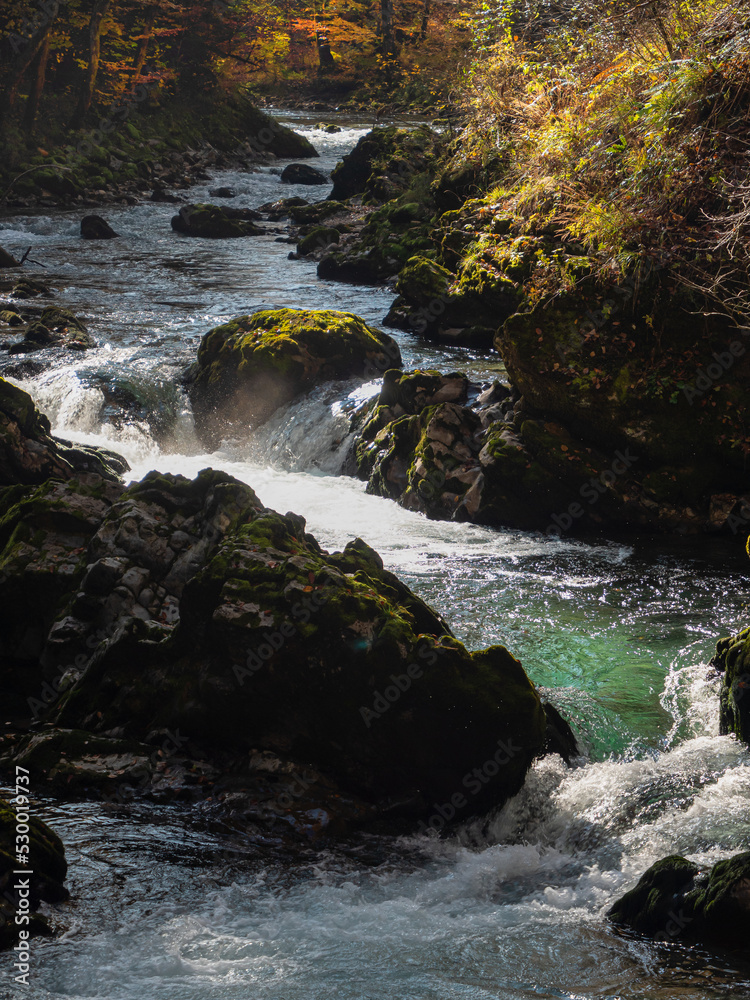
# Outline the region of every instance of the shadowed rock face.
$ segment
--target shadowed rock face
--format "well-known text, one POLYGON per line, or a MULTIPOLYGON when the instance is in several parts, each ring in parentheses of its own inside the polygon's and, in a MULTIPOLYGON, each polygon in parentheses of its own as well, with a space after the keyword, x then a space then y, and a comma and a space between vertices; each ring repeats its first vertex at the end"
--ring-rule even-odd
POLYGON ((144 742, 165 728, 220 754, 246 755, 251 751, 317 770, 314 779, 368 804, 371 812, 432 820, 483 812, 518 791, 532 758, 544 750, 548 734, 544 708, 520 664, 502 646, 471 653, 453 637, 447 624, 386 569, 375 552, 358 540, 339 553, 323 552, 299 516, 265 510, 251 489, 223 473, 206 470, 194 480, 154 473, 129 489, 96 478, 7 492, 0 501, 0 597, 13 625, 1 638, 3 696, 19 704, 65 673, 62 698, 53 711, 54 721, 64 728, 144 742))
POLYGON ((16 787, 21 799, 15 799, 13 809, 7 801, 0 799, 0 950, 12 947, 18 940, 21 927, 32 935, 49 935, 51 931, 46 919, 35 912, 41 901, 54 903, 67 899, 69 894, 63 884, 67 871, 64 847, 59 837, 45 824, 32 815, 22 821, 30 828, 24 846, 28 846, 29 911, 21 910, 19 906, 20 897, 13 887, 20 878, 13 871, 22 867, 17 863, 17 823, 26 814, 23 799, 29 783, 22 779, 16 787), (16 913, 28 912, 29 921, 20 925, 16 923, 16 913), (23 816, 16 815, 19 810, 23 816))
POLYGON ((199 348, 197 362, 188 373, 187 380, 198 432, 205 444, 213 448, 226 436, 244 436, 253 427, 269 418, 275 409, 323 382, 348 378, 370 379, 401 361, 396 341, 381 332, 370 328, 359 317, 345 313, 283 309, 266 311, 249 316, 239 317, 205 335, 199 348))
POLYGON ((111 481, 117 481, 129 467, 123 458, 104 449, 76 446, 50 436, 50 422, 35 406, 30 395, 0 377, 0 486, 41 483, 50 478, 66 480, 82 472, 94 472, 111 481))
POLYGON ((698 866, 679 856, 671 856, 656 863, 641 878, 635 888, 618 900, 608 913, 610 919, 639 933, 665 941, 701 942, 724 948, 746 948, 750 926, 750 851, 720 862, 708 871, 701 871, 698 866))

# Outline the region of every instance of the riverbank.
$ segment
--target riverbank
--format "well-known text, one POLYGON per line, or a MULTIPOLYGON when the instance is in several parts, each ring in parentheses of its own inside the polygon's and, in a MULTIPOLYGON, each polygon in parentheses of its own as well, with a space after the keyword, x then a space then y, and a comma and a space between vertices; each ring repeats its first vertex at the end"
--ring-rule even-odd
POLYGON ((0 167, 0 210, 74 205, 83 207, 121 201, 132 204, 137 199, 169 200, 178 191, 206 178, 208 169, 235 166, 250 170, 277 157, 313 158, 317 155, 310 143, 277 123, 238 92, 151 104, 147 87, 142 87, 130 98, 122 100, 104 113, 95 127, 74 132, 54 130, 27 140, 20 132, 8 131, 4 138, 11 151, 0 167))

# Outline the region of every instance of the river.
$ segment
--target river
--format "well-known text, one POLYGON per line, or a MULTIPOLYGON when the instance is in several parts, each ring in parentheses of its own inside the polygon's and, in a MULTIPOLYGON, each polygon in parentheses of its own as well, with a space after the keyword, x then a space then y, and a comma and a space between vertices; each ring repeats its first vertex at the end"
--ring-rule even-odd
MULTIPOLYGON (((477 1000, 750 997, 750 967, 669 941, 656 944, 617 934, 603 918, 608 907, 654 860, 675 852, 706 864, 750 847, 750 753, 732 738, 718 736, 718 685, 706 667, 717 637, 746 626, 750 573, 741 540, 559 540, 535 533, 435 522, 365 493, 364 484, 341 475, 346 401, 373 393, 377 387, 334 386, 282 411, 247 444, 202 454, 178 380, 206 330, 233 316, 270 306, 342 309, 379 324, 393 298, 390 290, 318 281, 314 262, 286 260, 291 247, 272 234, 243 240, 205 241, 179 237, 168 226, 174 206, 148 203, 100 209, 121 238, 106 243, 83 241, 77 233, 82 210, 23 213, 0 221, 0 245, 13 252, 30 246, 59 302, 85 319, 101 346, 23 381, 63 437, 115 447, 131 461, 133 479, 153 468, 192 475, 211 464, 249 483, 267 506, 302 513, 324 547, 339 548, 358 535, 380 552, 386 564, 441 613, 470 648, 505 643, 574 726, 587 762, 572 770, 553 757, 536 764, 522 792, 501 811, 445 839, 363 837, 339 846, 288 854, 210 825, 184 806, 110 806, 39 799, 37 808, 66 841, 72 902, 58 910, 59 937, 34 941, 32 985, 18 995, 113 1000, 477 1000), (143 403, 141 415, 118 407, 118 385, 143 403)), ((239 192, 232 205, 254 207, 282 196, 324 197, 329 189, 281 187, 278 164, 255 173, 221 171, 190 192, 190 201, 208 200, 208 188, 227 184, 239 192)), ((410 334, 398 334, 405 365, 468 371, 478 382, 496 377, 503 367, 498 357, 424 343, 410 334)), ((328 171, 371 123, 347 119, 333 136, 313 129, 310 116, 295 113, 284 118, 308 133, 323 156, 315 165, 328 171)), ((3 983, 11 962, 0 957, 3 983)))

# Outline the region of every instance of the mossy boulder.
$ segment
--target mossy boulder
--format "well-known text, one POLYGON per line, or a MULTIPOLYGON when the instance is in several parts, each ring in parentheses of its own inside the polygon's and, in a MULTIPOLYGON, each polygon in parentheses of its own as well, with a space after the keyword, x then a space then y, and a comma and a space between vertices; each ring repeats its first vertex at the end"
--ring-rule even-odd
POLYGON ((61 840, 48 826, 33 815, 33 805, 29 807, 26 791, 28 785, 27 776, 23 775, 17 786, 17 795, 11 803, 0 798, 0 950, 12 947, 19 939, 19 931, 28 931, 30 935, 51 935, 47 920, 35 912, 41 901, 56 903, 66 900, 69 894, 63 883, 67 873, 64 847, 61 840), (27 877, 15 875, 14 871, 24 867, 17 862, 17 824, 22 820, 29 829, 27 834, 29 879, 29 896, 23 898, 15 886, 27 877), (16 914, 28 915, 28 922, 16 923, 16 914))
POLYGON ((121 457, 103 449, 75 446, 51 437, 49 419, 37 409, 30 395, 6 380, 0 377, 0 486, 40 483, 50 478, 66 480, 81 472, 96 472, 111 480, 117 480, 129 467, 121 457))
POLYGON ((236 238, 262 234, 265 231, 254 223, 261 216, 252 209, 236 209, 208 204, 193 204, 181 207, 178 215, 172 217, 171 222, 172 229, 184 235, 204 238, 219 239, 236 238))
POLYGON ((322 227, 315 227, 313 230, 299 240, 297 250, 300 255, 308 255, 317 251, 322 250, 334 243, 339 243, 340 239, 340 234, 338 230, 334 228, 322 227))
MULTIPOLYGON (((99 731, 121 726, 135 738, 153 729, 177 727, 192 738, 235 747, 257 747, 309 761, 361 796, 407 798, 423 815, 456 793, 466 794, 465 775, 494 757, 501 739, 509 751, 492 788, 467 796, 468 812, 483 808, 519 787, 530 759, 543 746, 546 721, 536 693, 515 659, 498 647, 472 654, 453 638, 447 625, 382 566, 380 558, 360 541, 330 556, 306 533, 303 518, 263 510, 251 490, 225 477, 220 485, 215 473, 201 488, 231 497, 224 529, 180 594, 178 622, 170 636, 148 641, 141 627, 119 627, 107 649, 64 697, 59 721, 99 731), (134 661, 142 665, 137 677, 131 672, 134 661)), ((177 477, 160 477, 129 491, 109 514, 102 539, 116 535, 121 518, 133 519, 136 508, 169 502, 169 480, 180 490, 189 486, 177 477)))
POLYGON ((645 935, 664 941, 708 944, 719 948, 746 951, 750 924, 750 851, 717 863, 707 872, 680 856, 671 856, 656 863, 642 876, 637 885, 613 905, 608 914, 610 920, 645 935))
POLYGON ((720 639, 717 643, 716 652, 711 665, 722 674, 722 685, 720 693, 720 730, 722 734, 733 734, 750 746, 750 627, 733 636, 720 639))
POLYGON ((479 257, 467 259, 457 275, 429 258, 415 256, 408 260, 399 274, 396 286, 398 297, 393 304, 385 321, 387 325, 408 329, 426 336, 444 338, 459 342, 469 342, 488 347, 492 345, 495 332, 500 324, 517 310, 519 298, 516 284, 492 264, 479 257))
POLYGON ((425 125, 414 129, 399 129, 395 125, 384 128, 376 128, 361 138, 353 150, 345 156, 332 173, 333 188, 329 199, 342 201, 361 194, 373 203, 388 201, 400 194, 408 188, 415 175, 434 168, 435 157, 442 144, 441 137, 425 125))
POLYGON ((206 445, 215 446, 225 435, 245 435, 251 428, 264 421, 279 407, 324 381, 355 378, 368 379, 400 362, 399 346, 389 336, 367 326, 359 317, 345 313, 283 309, 262 311, 251 316, 239 317, 205 335, 199 348, 197 361, 188 374, 187 379, 198 431, 206 445))
POLYGON ((637 455, 645 494, 667 511, 662 527, 673 530, 709 531, 730 529, 750 485, 746 471, 746 437, 742 414, 750 377, 750 355, 743 337, 684 290, 672 288, 664 275, 650 275, 637 286, 634 279, 605 290, 584 279, 575 290, 558 294, 553 303, 521 311, 506 320, 494 340, 512 379, 534 416, 564 425, 572 435, 605 454, 628 448, 637 455), (685 516, 676 520, 670 511, 686 511, 685 516))
MULTIPOLYGON (((0 564, 3 602, 19 594, 10 612, 17 626, 5 640, 5 662, 31 655, 29 636, 37 635, 35 657, 52 673, 68 672, 48 713, 61 728, 149 743, 152 732, 177 731, 193 745, 242 755, 257 750, 316 767, 342 790, 374 805, 377 812, 429 821, 449 802, 460 816, 481 813, 519 790, 531 759, 545 749, 547 719, 537 693, 518 662, 501 646, 471 653, 453 637, 446 622, 384 568, 379 556, 358 539, 337 554, 324 551, 307 531, 302 517, 266 510, 250 488, 223 474, 207 470, 195 480, 153 473, 129 489, 72 483, 15 491, 0 524, 0 564), (45 597, 32 606, 26 590, 46 570, 45 597)), ((30 741, 24 751, 52 770, 60 767, 63 743, 30 741)))

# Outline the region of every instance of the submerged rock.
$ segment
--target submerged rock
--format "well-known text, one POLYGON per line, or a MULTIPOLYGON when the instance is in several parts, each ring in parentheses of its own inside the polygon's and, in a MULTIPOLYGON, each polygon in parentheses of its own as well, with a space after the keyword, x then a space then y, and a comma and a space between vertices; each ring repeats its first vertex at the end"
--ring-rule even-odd
POLYGON ((96 347, 96 342, 81 320, 68 310, 55 306, 50 306, 43 310, 39 320, 32 322, 27 328, 23 339, 10 346, 9 351, 11 355, 32 353, 49 347, 62 347, 73 350, 85 350, 96 347))
POLYGON ((95 472, 115 482, 129 467, 123 458, 103 449, 72 445, 50 436, 50 421, 35 406, 30 395, 0 377, 0 486, 40 483, 50 478, 68 480, 80 472, 95 472))
POLYGON ((312 186, 329 184, 329 179, 322 172, 306 164, 289 164, 283 170, 280 177, 281 183, 300 185, 308 185, 312 186))
POLYGON ((226 186, 219 187, 209 190, 209 194, 213 197, 231 199, 236 197, 236 192, 233 188, 226 186))
POLYGON ((221 207, 209 204, 195 204, 183 206, 177 215, 172 217, 171 222, 172 229, 185 235, 197 237, 223 239, 263 234, 264 230, 253 223, 262 217, 259 213, 251 209, 245 209, 221 207))
POLYGON ((107 240, 119 237, 118 235, 106 221, 101 217, 97 215, 90 215, 84 217, 81 222, 81 235, 84 239, 95 240, 107 240))
POLYGON ((750 927, 750 851, 720 862, 708 871, 702 871, 698 866, 679 856, 671 856, 656 863, 641 878, 635 887, 614 904, 608 914, 610 920, 645 935, 665 941, 699 942, 726 949, 746 949, 750 927))
POLYGON ((282 309, 263 311, 251 316, 239 317, 205 335, 199 348, 197 362, 186 375, 198 433, 207 446, 214 447, 227 435, 245 435, 251 428, 264 421, 279 407, 324 381, 351 378, 369 379, 400 361, 398 345, 389 336, 371 328, 356 315, 336 312, 282 309))
MULTIPOLYGON (((517 792, 532 759, 548 745, 548 719, 537 692, 516 659, 501 646, 471 653, 453 637, 447 624, 383 566, 377 554, 358 539, 339 553, 327 553, 306 530, 303 517, 266 510, 250 488, 222 473, 206 470, 194 480, 154 473, 128 489, 91 478, 0 495, 0 596, 13 627, 2 635, 2 661, 10 667, 0 679, 3 696, 37 697, 44 678, 60 702, 50 710, 60 728, 152 745, 158 732, 180 733, 180 755, 218 763, 229 753, 238 775, 249 771, 236 763, 250 753, 253 782, 265 782, 264 807, 276 817, 314 810, 316 796, 325 796, 325 810, 334 818, 341 795, 343 823, 399 817, 441 828, 449 818, 480 814, 517 792), (274 805, 272 774, 286 775, 274 805), (306 776, 294 792, 293 775, 306 776)), ((71 770, 62 760, 81 761, 83 734, 49 743, 28 741, 19 752, 47 762, 41 771, 71 770)), ((130 748, 102 746, 94 753, 144 756, 134 743, 130 748)), ((77 763, 75 780, 86 783, 77 763)))
POLYGON ((12 804, 0 798, 0 950, 13 947, 19 939, 23 942, 28 936, 52 934, 46 918, 35 912, 42 901, 53 903, 62 902, 70 896, 63 884, 67 871, 64 846, 59 837, 43 822, 31 815, 25 791, 28 787, 28 776, 22 775, 17 784, 17 794, 12 804), (16 869, 26 869, 18 863, 17 825, 22 819, 29 830, 23 845, 28 847, 28 897, 22 898, 15 886, 23 876, 13 874, 16 869), (21 914, 22 922, 17 923, 16 914, 21 914))

